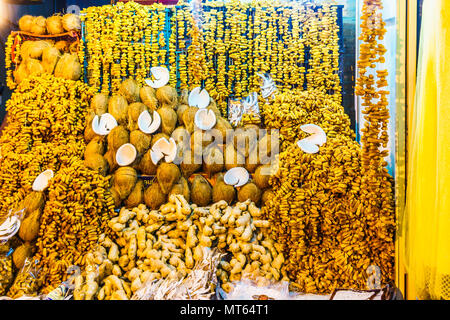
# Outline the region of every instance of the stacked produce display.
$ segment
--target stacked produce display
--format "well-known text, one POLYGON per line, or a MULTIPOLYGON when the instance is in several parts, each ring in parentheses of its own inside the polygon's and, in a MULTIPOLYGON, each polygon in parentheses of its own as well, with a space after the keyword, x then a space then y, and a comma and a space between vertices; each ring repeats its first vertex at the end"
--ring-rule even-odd
MULTIPOLYGON (((392 180, 384 166, 387 152, 378 150, 386 141, 386 122, 389 117, 383 98, 379 103, 371 103, 373 82, 358 81, 357 93, 367 96, 367 124, 360 147, 342 106, 339 73, 339 43, 336 6, 270 1, 205 2, 200 11, 193 15, 189 5, 181 1, 175 8, 158 5, 144 6, 131 2, 85 9, 81 14, 82 40, 76 47, 63 47, 56 40, 33 39, 13 46, 9 40, 7 56, 16 55, 17 64, 10 82, 17 86, 7 105, 7 123, 0 140, 0 294, 14 298, 44 294, 43 298, 62 299, 70 295, 79 300, 111 300, 227 297, 242 281, 252 280, 259 287, 284 282, 302 293, 329 294, 338 289, 371 289, 368 270, 373 267, 381 268, 380 284, 392 284, 394 215, 392 203, 392 180), (42 71, 25 69, 34 62, 42 71)), ((47 18, 47 33, 66 30, 64 16, 47 18)), ((381 6, 367 2, 365 12, 370 20, 381 6)), ((361 36, 374 46, 382 31, 361 36)), ((362 51, 362 64, 372 68, 372 54, 362 51)), ((37 23, 37 18, 21 19, 20 28, 27 32, 25 22, 37 23)), ((385 72, 380 72, 379 89, 385 86, 385 72)))

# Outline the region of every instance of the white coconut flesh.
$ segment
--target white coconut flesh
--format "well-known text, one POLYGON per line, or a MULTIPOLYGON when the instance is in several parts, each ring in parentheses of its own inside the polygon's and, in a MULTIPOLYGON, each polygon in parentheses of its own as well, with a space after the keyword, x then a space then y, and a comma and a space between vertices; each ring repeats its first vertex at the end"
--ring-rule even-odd
POLYGON ((207 131, 208 130, 212 129, 215 125, 217 120, 215 114, 212 110, 206 109, 200 109, 196 112, 194 120, 195 124, 199 129, 207 131))
POLYGON ((116 155, 116 161, 119 166, 127 166, 133 163, 135 160, 137 156, 137 151, 133 144, 128 143, 123 145, 117 150, 116 155))
POLYGON ((100 116, 96 115, 95 116, 92 122, 92 128, 94 132, 98 135, 100 135, 104 136, 109 134, 111 130, 115 128, 118 125, 116 119, 111 114, 107 113, 105 113, 100 116))
POLYGON ((170 79, 170 75, 169 71, 166 67, 162 66, 157 66, 159 67, 153 67, 150 69, 151 75, 154 79, 147 79, 145 80, 146 84, 155 89, 161 88, 162 87, 168 84, 170 79))
POLYGON ((176 157, 177 153, 177 146, 176 141, 172 138, 171 137, 168 141, 166 138, 161 138, 155 143, 150 151, 151 159, 153 163, 153 164, 157 165, 159 161, 163 159, 168 163, 170 163, 174 161, 176 157))
POLYGON ((5 220, 0 226, 0 241, 6 241, 8 240, 16 234, 19 230, 21 223, 20 219, 15 215, 14 216, 10 216, 7 218, 5 220))
POLYGON ((306 140, 301 140, 297 142, 298 147, 304 152, 308 154, 315 154, 319 152, 320 151, 319 146, 310 142, 306 140))
POLYGON ((32 188, 33 191, 36 191, 41 192, 45 190, 47 188, 50 181, 53 178, 54 174, 52 170, 48 169, 49 170, 46 170, 37 176, 33 183, 32 188))
POLYGON ((249 180, 249 172, 244 168, 240 167, 236 167, 227 171, 224 176, 224 181, 227 185, 231 185, 237 188, 246 185, 249 180))
POLYGON ((158 112, 154 111, 153 116, 146 110, 140 114, 140 115, 138 119, 138 126, 141 131, 147 134, 152 134, 158 130, 161 125, 161 118, 158 112))
POLYGON ((327 136, 324 130, 320 127, 316 125, 312 124, 308 124, 300 127, 303 132, 311 134, 312 135, 304 139, 305 140, 313 144, 320 146, 324 145, 327 141, 327 136))
POLYGON ((206 89, 201 89, 201 87, 196 87, 191 91, 189 95, 188 100, 189 105, 193 107, 197 107, 201 109, 207 108, 209 106, 210 102, 210 96, 206 89))

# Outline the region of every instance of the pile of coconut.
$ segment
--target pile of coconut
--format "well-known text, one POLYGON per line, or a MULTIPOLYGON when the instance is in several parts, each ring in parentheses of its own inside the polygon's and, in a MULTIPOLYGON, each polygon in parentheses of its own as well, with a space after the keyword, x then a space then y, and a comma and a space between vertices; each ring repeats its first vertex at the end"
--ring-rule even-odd
POLYGON ((168 85, 169 73, 165 67, 155 67, 151 69, 153 80, 146 80, 147 84, 141 88, 134 79, 126 79, 121 85, 119 91, 110 95, 100 93, 94 96, 91 102, 91 111, 86 120, 85 138, 87 145, 84 156, 86 166, 105 175, 111 175, 112 194, 117 208, 124 206, 131 208, 143 203, 152 209, 158 209, 167 202, 170 194, 181 194, 190 202, 202 207, 224 200, 230 204, 236 201, 243 202, 249 199, 256 204, 262 205, 273 195, 269 187, 271 163, 259 161, 258 151, 262 149, 266 150, 270 148, 270 134, 260 134, 258 126, 252 125, 234 129, 222 115, 206 91, 196 88, 190 92, 184 90, 179 96, 176 89, 168 85))
POLYGON ((18 22, 19 27, 20 31, 31 33, 35 35, 57 35, 62 34, 66 32, 73 31, 81 31, 81 21, 78 15, 67 13, 69 14, 61 15, 56 14, 50 17, 46 18, 42 16, 37 16, 25 15, 20 18, 18 22))
POLYGON ((82 69, 76 51, 76 42, 70 43, 64 40, 59 41, 47 40, 27 40, 22 43, 19 48, 20 58, 19 64, 13 73, 14 77, 14 81, 18 84, 28 77, 45 73, 52 74, 58 77, 70 80, 79 80, 82 73, 82 69))

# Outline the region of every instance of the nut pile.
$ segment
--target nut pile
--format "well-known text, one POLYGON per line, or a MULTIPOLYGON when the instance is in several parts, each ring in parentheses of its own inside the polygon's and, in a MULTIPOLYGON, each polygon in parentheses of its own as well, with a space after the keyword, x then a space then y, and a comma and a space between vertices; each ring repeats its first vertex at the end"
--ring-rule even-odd
MULTIPOLYGON (((367 269, 373 265, 381 269, 382 283, 392 283, 394 274, 393 232, 395 227, 392 211, 388 216, 371 206, 366 206, 361 197, 367 186, 362 182, 360 145, 349 138, 340 136, 328 139, 318 154, 306 154, 294 144, 281 154, 279 168, 271 179, 274 196, 261 211, 270 222, 270 235, 282 244, 286 260, 286 269, 291 280, 297 284, 300 291, 308 293, 330 293, 336 288, 367 289, 367 269)), ((391 180, 386 173, 384 179, 391 180)))
POLYGON ((202 261, 205 248, 216 247, 229 254, 227 261, 220 262, 217 274, 223 289, 229 292, 232 281, 240 280, 243 275, 255 276, 279 280, 287 277, 283 269, 284 258, 277 245, 264 232, 269 226, 268 221, 262 220, 260 211, 250 200, 231 207, 224 201, 219 202, 208 208, 191 205, 180 195, 171 195, 168 203, 163 205, 160 210, 148 210, 144 204, 130 210, 122 208, 119 215, 110 220, 109 225, 114 232, 113 236, 102 236, 100 240, 101 246, 94 255, 99 272, 95 273, 86 272, 78 282, 75 298, 83 299, 96 298, 101 300, 112 299, 128 299, 148 280, 165 278, 178 280, 191 272, 196 262, 202 261), (88 279, 93 283, 88 285, 88 279), (92 289, 87 293, 88 288, 92 289))

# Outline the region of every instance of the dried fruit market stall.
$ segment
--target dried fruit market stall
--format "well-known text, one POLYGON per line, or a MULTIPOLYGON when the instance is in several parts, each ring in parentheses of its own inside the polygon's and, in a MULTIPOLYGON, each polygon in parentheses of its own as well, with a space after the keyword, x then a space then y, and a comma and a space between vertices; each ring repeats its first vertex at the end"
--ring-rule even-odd
POLYGON ((320 299, 389 299, 396 285, 395 237, 396 227, 395 180, 388 167, 390 128, 389 91, 392 85, 385 65, 387 49, 383 42, 387 29, 382 17, 383 1, 363 0, 358 68, 355 91, 362 104, 361 136, 352 129, 352 120, 343 107, 343 23, 343 6, 330 1, 230 1, 180 1, 174 6, 130 2, 84 8, 79 15, 70 14, 41 17, 24 16, 18 21, 20 30, 11 33, 6 44, 7 85, 14 91, 7 105, 8 118, 0 139, 0 295, 12 298, 99 300, 198 299, 300 299, 311 296, 320 299))

